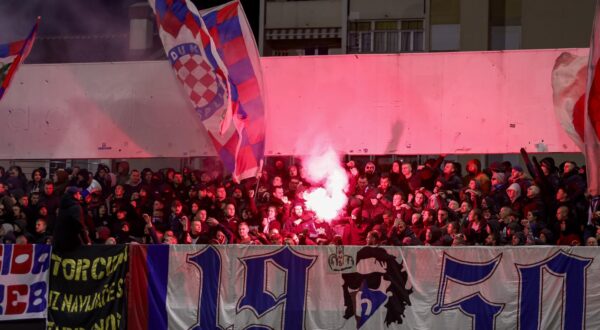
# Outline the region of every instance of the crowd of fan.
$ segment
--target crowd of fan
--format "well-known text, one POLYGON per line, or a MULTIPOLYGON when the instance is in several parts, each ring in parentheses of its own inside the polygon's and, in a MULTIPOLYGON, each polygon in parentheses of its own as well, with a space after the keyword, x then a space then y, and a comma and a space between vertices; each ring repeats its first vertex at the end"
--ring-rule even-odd
POLYGON ((106 165, 99 165, 95 174, 80 168, 58 169, 50 180, 43 168, 34 170, 29 181, 18 166, 11 166, 6 173, 0 167, 0 239, 5 243, 47 243, 67 241, 67 245, 128 243, 318 245, 329 244, 406 246, 411 245, 450 246, 473 245, 597 245, 600 225, 599 213, 588 216, 590 202, 586 194, 585 171, 572 162, 566 162, 557 167, 552 158, 546 158, 526 171, 507 162, 493 164, 484 170, 477 159, 469 160, 463 176, 460 164, 440 157, 421 164, 394 162, 384 171, 371 161, 358 167, 353 160, 344 165, 349 176, 348 203, 335 220, 325 221, 305 207, 304 192, 313 187, 304 177, 303 168, 298 163, 286 166, 284 160, 276 160, 273 166, 264 169, 258 177, 235 183, 216 170, 202 171, 185 168, 180 172, 168 168, 154 172, 150 169, 130 170, 127 162, 120 162, 115 174, 106 165), (76 220, 68 223, 68 216, 76 220))

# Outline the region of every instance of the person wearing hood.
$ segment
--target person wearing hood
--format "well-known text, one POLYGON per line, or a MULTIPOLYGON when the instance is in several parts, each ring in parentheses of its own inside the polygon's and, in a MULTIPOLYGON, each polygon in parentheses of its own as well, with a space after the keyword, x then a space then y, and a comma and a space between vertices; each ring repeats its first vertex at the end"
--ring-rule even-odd
POLYGON ((364 211, 359 208, 356 208, 351 211, 351 215, 350 222, 345 225, 342 237, 343 245, 366 245, 366 239, 368 232, 372 229, 373 225, 368 218, 368 213, 364 211))
POLYGON ((84 224, 83 211, 80 204, 81 196, 81 189, 76 187, 68 187, 65 194, 61 199, 53 236, 54 237, 53 246, 54 251, 61 252, 67 252, 72 251, 83 245, 91 244, 87 230, 84 224))
POLYGON ((468 161, 466 165, 466 169, 467 173, 463 178, 463 186, 468 186, 471 180, 475 180, 478 184, 481 190, 485 194, 489 194, 491 187, 491 183, 490 179, 482 170, 482 166, 480 160, 475 158, 468 161))
POLYGON ((524 201, 521 195, 521 186, 517 183, 513 183, 506 189, 506 193, 509 199, 511 209, 521 217, 523 216, 524 201))
POLYGON ((8 189, 8 192, 12 194, 13 193, 18 191, 22 194, 26 192, 27 186, 27 179, 24 174, 20 166, 13 165, 9 169, 7 173, 8 174, 5 178, 5 183, 8 189))
POLYGON ((506 183, 506 175, 501 172, 493 172, 491 180, 491 191, 489 195, 492 202, 489 206, 493 213, 498 213, 501 207, 506 206, 510 204, 506 191, 507 186, 506 183))
POLYGON ((585 192, 587 187, 585 179, 579 174, 578 168, 576 164, 572 161, 568 161, 563 164, 563 173, 561 179, 561 185, 565 187, 568 191, 572 199, 577 199, 583 196, 585 192))
POLYGON ((549 157, 545 157, 540 161, 540 165, 541 173, 535 177, 535 183, 539 185, 543 192, 547 192, 547 196, 541 196, 544 197, 550 197, 545 199, 545 201, 552 200, 552 197, 558 188, 560 184, 560 178, 558 172, 558 168, 556 167, 554 159, 549 157))

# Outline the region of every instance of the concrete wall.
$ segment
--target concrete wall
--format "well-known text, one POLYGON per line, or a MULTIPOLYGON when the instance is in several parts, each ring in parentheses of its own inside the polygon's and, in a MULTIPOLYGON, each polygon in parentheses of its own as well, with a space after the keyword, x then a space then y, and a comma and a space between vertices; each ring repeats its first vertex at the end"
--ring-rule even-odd
MULTIPOLYGON (((353 155, 393 154, 410 155, 448 153, 453 154, 516 153, 521 146, 532 152, 577 152, 577 148, 560 127, 554 115, 550 78, 555 59, 565 50, 538 50, 532 51, 481 52, 289 57, 261 58, 265 84, 267 143, 267 155, 292 155, 308 153, 315 145, 330 144, 340 152, 353 155)), ((122 63, 23 65, 0 105, 0 159, 58 159, 184 157, 214 155, 214 150, 167 62, 126 62, 122 63)), ((576 54, 585 55, 586 49, 570 49, 576 54)))

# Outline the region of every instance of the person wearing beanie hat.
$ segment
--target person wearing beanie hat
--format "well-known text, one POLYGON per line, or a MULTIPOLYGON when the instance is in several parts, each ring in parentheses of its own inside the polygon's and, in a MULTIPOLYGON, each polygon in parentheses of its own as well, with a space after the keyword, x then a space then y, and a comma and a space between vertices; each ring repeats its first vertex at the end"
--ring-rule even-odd
MULTIPOLYGON (((74 186, 70 186, 66 188, 65 193, 71 195, 71 196, 75 196, 77 193, 81 193, 82 191, 82 189, 78 187, 74 186)), ((79 198, 75 197, 76 198, 79 200, 79 198)))
POLYGON ((490 193, 488 196, 491 203, 488 203, 488 207, 489 207, 492 213, 498 213, 501 207, 511 204, 506 193, 507 184, 506 186, 506 177, 504 173, 498 172, 493 172, 491 179, 491 183, 492 185, 490 193))
POLYGON ((504 184, 506 181, 506 177, 504 173, 500 172, 494 172, 492 176, 492 185, 499 184, 504 184))
POLYGON ((526 191, 528 187, 532 185, 532 181, 530 177, 526 174, 521 166, 515 165, 517 166, 513 166, 512 171, 508 180, 510 184, 514 183, 518 183, 521 187, 521 191, 524 192, 526 191))
POLYGON ((509 182, 512 183, 516 182, 522 178, 523 178, 525 173, 524 174, 523 168, 517 165, 517 166, 512 167, 511 174, 510 172, 510 176, 508 179, 509 182))
POLYGON ((378 189, 373 189, 367 193, 365 200, 363 200, 362 210, 362 217, 365 218, 372 219, 379 218, 385 211, 390 208, 386 207, 382 201, 385 197, 380 193, 379 193, 378 189))
POLYGON ((354 220, 359 220, 360 222, 361 216, 361 209, 360 207, 356 207, 352 209, 351 214, 351 218, 354 220))

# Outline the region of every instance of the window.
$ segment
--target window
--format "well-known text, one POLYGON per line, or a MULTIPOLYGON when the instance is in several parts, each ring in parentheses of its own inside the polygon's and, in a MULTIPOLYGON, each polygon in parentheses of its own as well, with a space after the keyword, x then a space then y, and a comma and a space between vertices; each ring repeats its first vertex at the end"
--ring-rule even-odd
POLYGON ((328 48, 324 47, 319 47, 317 48, 305 48, 304 50, 304 54, 302 55, 327 55, 328 53, 328 48))
POLYGON ((288 56, 290 55, 288 50, 286 49, 282 50, 273 50, 272 53, 273 56, 288 56))
POLYGON ((413 20, 415 21, 403 21, 401 25, 402 37, 402 47, 401 51, 423 51, 423 40, 424 42, 423 33, 423 21, 413 20))
POLYGON ((349 23, 348 48, 348 53, 390 53, 423 51, 424 47, 423 26, 423 20, 394 20, 390 21, 354 21, 349 23))
POLYGON ((521 26, 490 26, 490 50, 498 50, 521 49, 521 26))
POLYGON ((455 51, 460 49, 460 24, 436 24, 431 26, 431 51, 455 51))
POLYGON ((272 50, 272 56, 294 56, 315 55, 325 55, 329 54, 329 48, 325 47, 311 47, 309 48, 298 48, 284 49, 272 50))
POLYGON ((490 50, 494 50, 517 49, 521 48, 522 22, 522 0, 491 0, 489 7, 489 46, 490 50))

